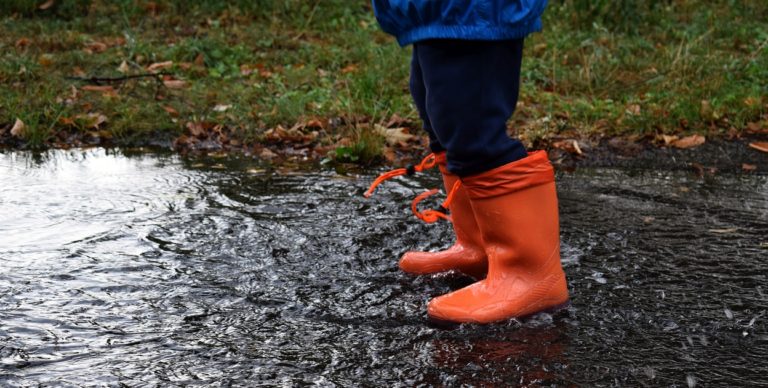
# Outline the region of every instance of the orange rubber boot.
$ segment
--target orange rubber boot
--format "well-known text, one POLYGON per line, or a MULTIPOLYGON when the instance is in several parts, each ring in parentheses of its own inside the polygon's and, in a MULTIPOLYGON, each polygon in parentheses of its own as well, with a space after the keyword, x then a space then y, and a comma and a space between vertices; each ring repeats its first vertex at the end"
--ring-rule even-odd
POLYGON ((463 323, 489 323, 517 317, 523 317, 539 312, 559 309, 566 306, 569 300, 565 275, 560 260, 558 205, 554 181, 554 171, 544 151, 539 151, 530 154, 525 158, 477 175, 461 179, 466 188, 482 237, 489 264, 487 278, 457 291, 432 299, 428 306, 428 314, 433 320, 463 323))
MULTIPOLYGON (((487 259, 483 247, 480 233, 470 203, 469 198, 464 187, 460 186, 455 193, 451 202, 448 206, 456 239, 455 244, 446 250, 438 252, 423 252, 411 251, 404 254, 399 263, 400 268, 405 272, 416 274, 428 274, 456 270, 473 277, 478 280, 484 278, 487 272, 487 259)), ((448 171, 445 153, 436 154, 436 162, 441 171, 446 192, 450 192, 459 177, 448 171)))

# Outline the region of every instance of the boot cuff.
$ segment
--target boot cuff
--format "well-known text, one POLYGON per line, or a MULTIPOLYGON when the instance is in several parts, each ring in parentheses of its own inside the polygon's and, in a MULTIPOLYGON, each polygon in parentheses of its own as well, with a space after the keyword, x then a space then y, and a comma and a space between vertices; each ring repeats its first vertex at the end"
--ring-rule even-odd
POLYGON ((554 170, 548 159, 546 151, 533 151, 527 157, 479 174, 467 177, 461 178, 462 183, 466 190, 471 199, 480 199, 491 198, 547 183, 554 182, 554 170))

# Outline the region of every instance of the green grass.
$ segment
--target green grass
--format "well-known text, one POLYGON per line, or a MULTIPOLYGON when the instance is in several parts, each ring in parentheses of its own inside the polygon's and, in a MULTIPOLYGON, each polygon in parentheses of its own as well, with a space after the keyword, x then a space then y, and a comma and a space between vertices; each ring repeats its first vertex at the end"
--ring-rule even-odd
MULTIPOLYGON (((224 132, 231 145, 250 149, 265 141, 264 132, 278 126, 289 128, 312 121, 323 123, 317 147, 335 149, 331 156, 341 160, 369 163, 379 159, 385 143, 371 128, 397 114, 417 128, 419 123, 408 92, 408 49, 402 49, 378 28, 367 0, 240 0, 232 1, 58 0, 45 11, 37 7, 45 1, 13 0, 0 2, 0 140, 18 118, 26 124, 24 147, 64 146, 96 134, 119 145, 148 143, 156 137, 172 139, 186 133, 191 122, 224 132), (187 84, 181 89, 167 88, 159 77, 145 77, 111 83, 114 93, 81 90, 88 82, 73 80, 72 76, 122 77, 127 66, 127 75, 146 73, 150 64, 173 60, 173 65, 163 71, 187 84), (102 114, 108 120, 97 128, 90 126, 84 115, 102 114)), ((648 0, 552 0, 544 18, 545 30, 527 40, 520 105, 510 125, 528 144, 543 145, 553 138, 698 133, 714 136, 740 130, 768 113, 768 22, 768 3, 760 1, 648 0)))

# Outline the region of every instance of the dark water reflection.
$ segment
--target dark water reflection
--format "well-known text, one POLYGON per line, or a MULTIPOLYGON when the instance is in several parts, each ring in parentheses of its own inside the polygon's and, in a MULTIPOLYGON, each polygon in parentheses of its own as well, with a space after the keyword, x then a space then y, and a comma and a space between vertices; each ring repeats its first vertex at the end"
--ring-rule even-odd
POLYGON ((408 204, 415 193, 439 183, 436 175, 388 183, 373 201, 360 197, 371 176, 341 176, 331 172, 268 172, 249 162, 233 160, 184 161, 174 156, 148 155, 131 157, 99 151, 52 152, 39 159, 24 153, 0 153, 0 386, 57 385, 197 386, 354 385, 391 386, 434 385, 745 386, 768 385, 768 176, 721 175, 703 180, 684 172, 589 169, 559 175, 564 263, 573 297, 573 308, 562 316, 540 315, 528 321, 442 331, 427 324, 424 305, 429 298, 466 284, 467 280, 455 276, 413 277, 398 272, 395 260, 408 248, 436 249, 450 245, 449 225, 424 226, 409 215, 408 204))

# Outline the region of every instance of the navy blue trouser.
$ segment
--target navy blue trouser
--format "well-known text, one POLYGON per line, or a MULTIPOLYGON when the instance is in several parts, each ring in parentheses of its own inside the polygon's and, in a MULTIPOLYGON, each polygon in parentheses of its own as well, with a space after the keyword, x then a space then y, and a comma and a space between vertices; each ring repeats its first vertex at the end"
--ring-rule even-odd
POLYGON ((411 68, 410 91, 430 139, 430 147, 433 152, 446 151, 449 171, 462 177, 480 173, 526 157, 527 153, 521 142, 508 136, 506 130, 506 123, 514 111, 519 94, 520 72, 524 39, 495 41, 441 40, 420 41, 414 44, 411 68))

